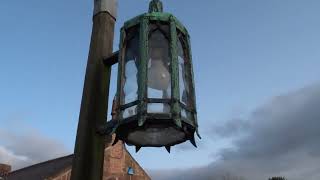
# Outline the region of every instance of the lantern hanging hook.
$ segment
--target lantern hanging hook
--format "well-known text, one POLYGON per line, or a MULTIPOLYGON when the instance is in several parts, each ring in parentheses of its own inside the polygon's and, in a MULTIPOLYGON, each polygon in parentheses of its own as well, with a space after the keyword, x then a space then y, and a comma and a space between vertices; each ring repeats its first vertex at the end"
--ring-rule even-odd
POLYGON ((161 1, 159 0, 152 0, 149 5, 149 13, 158 12, 163 12, 163 5, 161 1))

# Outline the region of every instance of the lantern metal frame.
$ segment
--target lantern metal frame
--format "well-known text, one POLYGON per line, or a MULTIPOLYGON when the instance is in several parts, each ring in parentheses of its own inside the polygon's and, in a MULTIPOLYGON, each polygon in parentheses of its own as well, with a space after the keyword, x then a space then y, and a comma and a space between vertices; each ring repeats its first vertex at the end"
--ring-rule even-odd
MULTIPOLYGON (((126 133, 128 127, 136 128, 144 126, 146 121, 153 123, 159 123, 159 119, 163 123, 172 123, 178 128, 183 129, 188 135, 187 139, 168 145, 169 146, 181 143, 189 139, 195 146, 194 135, 195 131, 200 138, 198 127, 196 105, 196 101, 194 85, 194 77, 192 63, 192 57, 190 39, 188 31, 176 17, 169 13, 162 12, 162 4, 155 0, 150 3, 149 12, 138 16, 126 22, 121 29, 118 60, 118 84, 115 104, 116 108, 116 119, 118 122, 116 126, 118 127, 112 129, 117 135, 115 143, 116 143, 118 139, 123 139, 122 135, 126 133), (169 43, 171 75, 171 98, 148 98, 147 88, 148 84, 147 79, 148 49, 150 24, 157 24, 157 23, 169 25, 169 43), (124 104, 122 102, 124 97, 120 92, 122 91, 125 64, 124 60, 126 41, 127 43, 126 35, 129 29, 134 28, 135 26, 139 31, 139 60, 137 68, 138 68, 138 95, 137 100, 124 104), (179 39, 183 42, 183 50, 187 60, 184 64, 187 72, 185 75, 189 84, 190 96, 190 105, 188 106, 182 103, 180 99, 179 74, 177 47, 179 39), (169 114, 159 113, 148 113, 147 109, 148 103, 156 103, 169 104, 171 110, 169 114), (122 111, 133 106, 137 106, 137 113, 131 117, 125 118, 122 117, 122 111), (181 110, 183 109, 192 115, 192 119, 184 118, 181 115, 181 110), (136 121, 138 121, 138 126, 136 126, 136 121), (125 124, 124 128, 121 127, 125 124)), ((153 144, 152 147, 160 147, 164 145, 160 144, 157 145, 153 144)), ((131 144, 131 142, 126 142, 127 144, 131 144)))

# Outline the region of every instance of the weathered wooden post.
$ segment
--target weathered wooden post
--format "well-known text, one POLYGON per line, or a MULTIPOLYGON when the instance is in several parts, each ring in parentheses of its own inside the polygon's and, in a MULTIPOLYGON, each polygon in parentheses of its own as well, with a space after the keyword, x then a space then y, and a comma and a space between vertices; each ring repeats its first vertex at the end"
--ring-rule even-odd
POLYGON ((74 180, 101 180, 103 173, 104 152, 105 142, 105 136, 102 136, 96 133, 97 127, 104 126, 107 112, 110 79, 111 65, 105 65, 103 62, 104 59, 112 54, 113 47, 114 31, 117 13, 116 12, 117 0, 94 0, 93 26, 89 53, 85 78, 82 100, 77 133, 71 179, 74 180))

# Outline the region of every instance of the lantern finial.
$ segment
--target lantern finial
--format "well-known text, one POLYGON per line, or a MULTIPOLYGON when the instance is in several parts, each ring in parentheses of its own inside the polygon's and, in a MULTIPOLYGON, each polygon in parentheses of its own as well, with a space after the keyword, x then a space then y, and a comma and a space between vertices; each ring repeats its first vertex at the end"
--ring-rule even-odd
POLYGON ((163 5, 161 1, 159 0, 152 0, 149 5, 149 13, 156 12, 163 12, 163 5))

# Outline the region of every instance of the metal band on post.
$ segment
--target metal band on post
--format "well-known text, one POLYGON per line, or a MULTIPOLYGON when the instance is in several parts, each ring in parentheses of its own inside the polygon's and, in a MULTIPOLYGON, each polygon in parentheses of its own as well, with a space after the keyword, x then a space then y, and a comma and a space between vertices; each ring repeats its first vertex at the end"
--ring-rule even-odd
POLYGON ((117 17, 117 7, 118 1, 116 0, 94 0, 94 14, 93 14, 94 16, 101 12, 105 12, 109 13, 115 20, 117 17))

